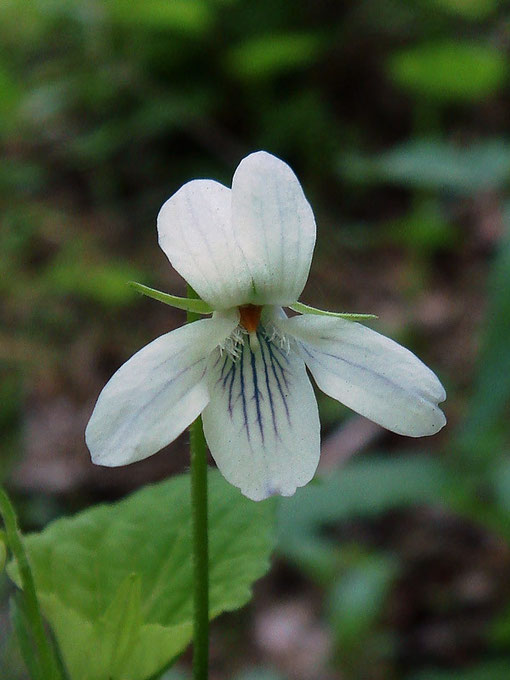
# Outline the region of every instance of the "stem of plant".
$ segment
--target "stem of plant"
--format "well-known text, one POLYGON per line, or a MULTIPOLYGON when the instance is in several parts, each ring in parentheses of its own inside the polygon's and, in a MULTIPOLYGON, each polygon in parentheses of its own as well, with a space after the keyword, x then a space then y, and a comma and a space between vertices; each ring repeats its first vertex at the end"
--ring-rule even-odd
MULTIPOLYGON (((193 586, 194 618, 193 622, 194 638, 193 661, 193 680, 207 680, 208 676, 209 642, 209 569, 208 546, 208 510, 207 487, 207 449, 204 436, 201 417, 198 417, 190 427, 191 479, 191 495, 193 562, 193 586)), ((201 318, 199 314, 188 312, 187 319, 189 323, 201 318)), ((196 299, 198 297, 193 289, 188 284, 188 297, 196 299)))
POLYGON ((51 645, 46 634, 31 569, 28 560, 19 532, 15 511, 5 491, 0 486, 0 514, 4 520, 7 542, 17 563, 25 602, 26 615, 31 625, 32 633, 40 660, 43 677, 48 680, 54 680, 60 676, 51 645))

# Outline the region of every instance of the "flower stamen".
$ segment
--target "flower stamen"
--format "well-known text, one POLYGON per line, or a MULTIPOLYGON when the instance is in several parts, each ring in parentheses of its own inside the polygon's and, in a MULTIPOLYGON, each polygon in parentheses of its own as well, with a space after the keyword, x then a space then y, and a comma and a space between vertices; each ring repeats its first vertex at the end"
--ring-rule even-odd
POLYGON ((225 339, 219 346, 221 356, 225 352, 231 356, 234 361, 236 361, 242 356, 242 347, 244 343, 244 336, 248 333, 245 329, 238 325, 232 332, 230 336, 225 339))
POLYGON ((288 337, 276 326, 271 324, 266 329, 266 336, 269 342, 273 343, 276 345, 288 355, 290 351, 290 341, 288 337))

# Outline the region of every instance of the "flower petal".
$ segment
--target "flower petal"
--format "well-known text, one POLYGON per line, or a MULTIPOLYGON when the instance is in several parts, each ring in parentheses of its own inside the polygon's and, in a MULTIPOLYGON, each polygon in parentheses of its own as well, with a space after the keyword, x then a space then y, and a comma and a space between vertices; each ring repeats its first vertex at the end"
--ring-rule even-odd
POLYGON ((445 391, 435 374, 411 352, 392 340, 360 324, 340 319, 305 315, 275 322, 282 331, 295 337, 301 354, 319 386, 323 391, 371 420, 396 433, 415 437, 434 434, 446 424, 446 418, 437 405, 446 398, 445 391))
POLYGON ((107 466, 118 466, 141 460, 153 454, 172 441, 198 416, 207 404, 209 397, 204 379, 209 353, 229 335, 238 322, 238 314, 231 314, 198 321, 177 329, 158 338, 131 357, 113 376, 101 392, 86 430, 86 440, 94 463, 107 466))
POLYGON ((320 426, 315 396, 302 359, 295 353, 286 353, 259 332, 259 347, 253 351, 247 341, 242 345, 241 356, 234 362, 229 355, 216 352, 211 355, 208 371, 208 382, 211 398, 203 413, 204 433, 213 457, 222 473, 229 482, 240 488, 243 494, 254 500, 261 500, 275 494, 289 496, 311 479, 318 465, 320 445, 320 426))
POLYGON ((210 180, 193 180, 186 184, 164 203, 158 215, 158 229, 159 243, 172 265, 190 284, 202 299, 217 309, 226 309, 248 302, 252 292, 251 275, 245 263, 244 256, 235 240, 231 219, 231 190, 217 182, 210 180))
POLYGON ((248 302, 261 305, 268 304, 289 305, 296 301, 304 288, 309 272, 316 236, 316 227, 313 213, 296 176, 288 165, 271 154, 261 151, 250 155, 241 161, 234 175, 232 186, 232 221, 236 240, 244 254, 252 280, 252 294, 248 302))
POLYGON ((293 171, 283 161, 265 152, 256 152, 243 159, 234 174, 232 190, 212 180, 194 180, 186 184, 164 203, 158 216, 159 243, 173 266, 193 287, 201 298, 217 309, 224 309, 249 303, 287 305, 295 302, 304 288, 310 267, 316 234, 315 222, 312 210, 293 171))

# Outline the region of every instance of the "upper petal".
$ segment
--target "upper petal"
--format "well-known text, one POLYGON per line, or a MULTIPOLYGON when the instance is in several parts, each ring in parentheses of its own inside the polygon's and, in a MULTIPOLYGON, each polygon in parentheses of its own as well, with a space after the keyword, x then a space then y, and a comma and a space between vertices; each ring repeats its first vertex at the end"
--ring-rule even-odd
POLYGON ((118 466, 141 460, 153 454, 172 441, 201 413, 210 398, 204 378, 209 353, 237 326, 238 314, 197 321, 177 329, 158 338, 131 357, 113 376, 101 392, 86 430, 86 440, 94 463, 107 466, 118 466))
POLYGON ((194 180, 186 184, 164 203, 158 216, 159 243, 173 266, 193 287, 201 298, 217 309, 224 309, 248 303, 289 305, 297 300, 306 282, 310 266, 316 235, 314 216, 296 177, 287 164, 265 152, 257 152, 245 158, 238 167, 234 176, 232 190, 212 180, 194 180))
POLYGON ((201 298, 217 309, 225 309, 236 306, 248 301, 252 291, 251 275, 245 263, 244 256, 235 240, 231 218, 231 190, 217 182, 210 180, 193 180, 186 184, 164 203, 158 215, 158 229, 159 243, 173 266, 191 285, 201 298))
POLYGON ((252 281, 252 294, 248 301, 257 304, 275 304, 286 306, 296 301, 304 288, 309 272, 316 236, 316 227, 313 213, 296 176, 288 165, 273 155, 260 151, 248 156, 241 161, 234 175, 232 186, 232 221, 236 240, 244 254, 252 281))
POLYGON ((437 405, 446 398, 446 393, 437 376, 411 352, 392 340, 360 324, 341 319, 305 315, 276 322, 282 330, 294 336, 300 352, 319 386, 323 391, 363 415, 393 432, 414 437, 434 434, 446 424, 446 418, 437 405))
POLYGON ((223 356, 217 351, 211 355, 207 378, 210 392, 210 401, 203 413, 204 433, 213 457, 222 473, 229 482, 240 488, 243 494, 254 500, 261 500, 273 494, 292 495, 298 487, 307 483, 313 476, 318 464, 320 444, 320 426, 316 400, 302 360, 297 354, 286 353, 258 332, 260 346, 253 352, 248 342, 243 343, 240 358, 235 362, 227 354, 223 356))

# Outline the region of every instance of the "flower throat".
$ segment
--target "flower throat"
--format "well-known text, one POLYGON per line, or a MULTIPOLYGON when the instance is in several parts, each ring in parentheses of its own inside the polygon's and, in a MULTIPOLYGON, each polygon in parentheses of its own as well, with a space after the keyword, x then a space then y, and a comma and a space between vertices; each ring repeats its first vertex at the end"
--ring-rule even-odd
POLYGON ((254 351, 259 347, 259 341, 257 337, 257 330, 259 326, 261 317, 262 306, 250 304, 239 306, 240 322, 244 329, 248 332, 251 350, 254 351))

